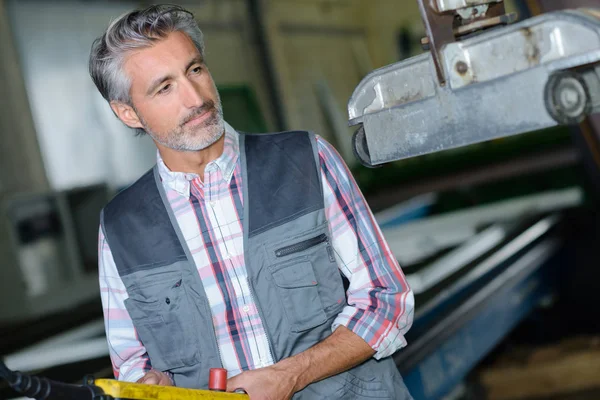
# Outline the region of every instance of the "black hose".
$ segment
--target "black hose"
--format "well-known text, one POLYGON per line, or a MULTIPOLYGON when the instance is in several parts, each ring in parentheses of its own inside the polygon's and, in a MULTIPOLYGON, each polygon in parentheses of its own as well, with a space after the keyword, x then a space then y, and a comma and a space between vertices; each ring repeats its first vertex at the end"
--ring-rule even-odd
POLYGON ((94 386, 84 386, 68 384, 26 374, 16 371, 11 371, 0 359, 0 377, 5 379, 13 389, 19 393, 31 398, 38 400, 57 400, 61 399, 68 400, 92 400, 102 396, 102 391, 98 388, 94 386))
POLYGON ((12 372, 5 364, 1 359, 0 362, 0 378, 4 378, 6 380, 10 380, 10 379, 12 372))

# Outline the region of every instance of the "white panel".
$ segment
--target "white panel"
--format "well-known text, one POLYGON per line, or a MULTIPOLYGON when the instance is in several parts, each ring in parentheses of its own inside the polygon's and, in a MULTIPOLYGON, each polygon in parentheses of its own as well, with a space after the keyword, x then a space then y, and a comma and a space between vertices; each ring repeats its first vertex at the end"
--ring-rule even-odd
POLYGON ((45 166, 52 188, 58 190, 107 181, 116 187, 131 183, 153 164, 156 150, 148 137, 135 137, 133 132, 118 121, 95 87, 88 73, 88 57, 93 40, 102 33, 112 19, 137 6, 136 2, 80 2, 64 1, 58 2, 9 0, 7 4, 34 120, 45 166))

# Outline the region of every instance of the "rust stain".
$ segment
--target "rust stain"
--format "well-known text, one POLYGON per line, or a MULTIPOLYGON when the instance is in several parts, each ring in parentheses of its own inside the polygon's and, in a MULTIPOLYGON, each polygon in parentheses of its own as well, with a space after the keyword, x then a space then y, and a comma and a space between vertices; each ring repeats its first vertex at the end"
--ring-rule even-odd
POLYGON ((402 96, 391 101, 386 102, 384 105, 385 108, 391 108, 399 106, 416 101, 421 100, 422 100, 423 96, 421 92, 422 91, 418 91, 414 93, 409 93, 402 96))
POLYGON ((525 27, 520 30, 524 37, 526 41, 527 46, 525 48, 525 56, 530 66, 531 65, 535 65, 539 64, 540 60, 540 50, 535 41, 535 37, 533 31, 529 27, 525 27))
POLYGON ((461 60, 456 63, 454 67, 456 71, 462 80, 464 84, 477 83, 477 77, 474 70, 470 68, 468 64, 461 60))

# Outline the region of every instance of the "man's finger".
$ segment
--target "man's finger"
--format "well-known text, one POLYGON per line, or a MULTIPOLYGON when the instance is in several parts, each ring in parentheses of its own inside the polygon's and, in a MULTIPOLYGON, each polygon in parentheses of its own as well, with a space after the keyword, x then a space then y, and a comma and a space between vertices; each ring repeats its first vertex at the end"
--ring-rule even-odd
POLYGON ((153 374, 154 375, 149 376, 145 378, 144 379, 142 383, 152 385, 157 385, 159 382, 159 378, 153 374))
POLYGON ((226 391, 229 392, 233 392, 237 389, 243 389, 243 376, 242 378, 243 373, 239 375, 238 375, 227 380, 227 386, 226 391))
POLYGON ((174 384, 173 383, 169 377, 165 374, 161 374, 161 377, 158 383, 158 385, 166 386, 170 386, 174 384))
POLYGON ((141 379, 138 380, 138 384, 139 383, 154 385, 158 384, 159 380, 159 377, 153 372, 148 372, 148 373, 144 375, 141 379))
POLYGON ((226 391, 229 392, 233 392, 236 388, 236 381, 237 383, 236 377, 232 378, 227 381, 226 391))

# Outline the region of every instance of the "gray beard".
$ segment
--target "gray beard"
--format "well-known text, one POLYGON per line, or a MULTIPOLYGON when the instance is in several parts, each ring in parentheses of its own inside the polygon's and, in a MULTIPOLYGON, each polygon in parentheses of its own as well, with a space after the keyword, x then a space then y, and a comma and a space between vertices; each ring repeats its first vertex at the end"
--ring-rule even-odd
POLYGON ((176 151, 197 151, 202 150, 210 146, 216 142, 224 135, 225 128, 220 101, 215 107, 216 112, 207 120, 201 125, 196 127, 192 130, 186 130, 184 126, 180 126, 175 129, 170 131, 165 135, 159 135, 149 129, 148 125, 142 117, 138 114, 140 121, 144 127, 145 132, 155 141, 160 144, 176 151))

